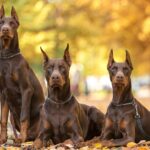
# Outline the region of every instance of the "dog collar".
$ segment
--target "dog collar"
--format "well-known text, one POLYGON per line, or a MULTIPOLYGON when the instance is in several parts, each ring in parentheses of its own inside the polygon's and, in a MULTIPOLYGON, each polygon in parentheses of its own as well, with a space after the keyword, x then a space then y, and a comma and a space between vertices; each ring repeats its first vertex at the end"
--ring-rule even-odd
POLYGON ((72 99, 73 95, 71 94, 69 98, 66 100, 62 102, 57 102, 54 100, 48 97, 47 96, 47 100, 48 100, 55 104, 62 105, 68 102, 72 99))
POLYGON ((134 101, 130 102, 121 104, 117 104, 111 103, 113 106, 120 107, 130 105, 134 105, 134 101))
POLYGON ((16 52, 18 53, 8 55, 8 56, 0 54, 0 59, 7 59, 12 58, 16 56, 22 54, 20 52, 16 52))

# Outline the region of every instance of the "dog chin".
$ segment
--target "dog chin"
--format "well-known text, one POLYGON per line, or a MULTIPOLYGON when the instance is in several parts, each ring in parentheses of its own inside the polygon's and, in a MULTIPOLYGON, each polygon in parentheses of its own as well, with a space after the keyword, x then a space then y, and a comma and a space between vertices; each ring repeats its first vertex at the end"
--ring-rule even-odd
POLYGON ((118 87, 122 88, 120 87, 125 87, 125 84, 122 82, 116 82, 115 81, 114 86, 118 87))
POLYGON ((5 41, 5 40, 9 40, 13 38, 13 35, 9 34, 0 34, 0 38, 5 41))
POLYGON ((53 84, 50 86, 54 89, 61 89, 62 87, 62 85, 58 84, 53 84))

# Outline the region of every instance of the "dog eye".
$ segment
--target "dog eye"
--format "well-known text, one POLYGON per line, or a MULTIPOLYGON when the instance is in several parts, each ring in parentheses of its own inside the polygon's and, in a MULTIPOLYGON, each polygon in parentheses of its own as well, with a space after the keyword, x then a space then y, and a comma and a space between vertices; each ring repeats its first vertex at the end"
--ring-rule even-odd
POLYGON ((51 66, 48 68, 48 72, 50 75, 53 70, 53 66, 51 66))
POLYGON ((123 70, 124 73, 128 73, 129 71, 127 67, 124 67, 123 70))
POLYGON ((15 24, 12 20, 10 23, 11 26, 15 25, 15 24))
POLYGON ((63 66, 59 66, 59 69, 63 72, 65 72, 65 67, 63 66))
POLYGON ((0 22, 1 25, 5 23, 4 22, 2 19, 0 22))
POLYGON ((117 67, 112 67, 111 71, 112 70, 113 71, 117 71, 117 67))
POLYGON ((111 72, 114 76, 116 73, 118 68, 114 66, 114 67, 111 68, 111 72))

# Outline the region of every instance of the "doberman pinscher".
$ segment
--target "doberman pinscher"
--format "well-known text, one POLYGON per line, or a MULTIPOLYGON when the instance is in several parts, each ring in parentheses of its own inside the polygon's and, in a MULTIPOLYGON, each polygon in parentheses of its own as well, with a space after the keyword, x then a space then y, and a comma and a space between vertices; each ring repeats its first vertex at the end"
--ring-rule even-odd
POLYGON ((72 94, 70 88, 69 70, 71 65, 71 60, 69 52, 69 46, 68 44, 65 50, 63 58, 49 59, 46 53, 41 49, 42 52, 44 57, 44 69, 48 87, 48 96, 43 107, 42 111, 43 127, 42 131, 39 136, 39 137, 35 142, 34 144, 36 148, 42 147, 42 145, 46 145, 47 141, 51 140, 53 144, 56 144, 64 142, 69 141, 75 144, 82 141, 89 139, 95 136, 97 136, 101 133, 102 125, 104 117, 103 113, 94 107, 91 107, 83 104, 79 104, 76 99, 72 94))
POLYGON ((130 78, 133 67, 128 51, 126 51, 126 58, 125 62, 121 63, 115 62, 114 58, 113 57, 113 51, 111 50, 107 67, 109 72, 111 83, 112 81, 113 93, 113 98, 107 110, 104 126, 101 136, 102 144, 109 147, 116 146, 120 146, 125 145, 129 142, 133 141, 134 142, 138 142, 141 140, 150 140, 150 127, 149 129, 150 121, 150 112, 141 104, 133 97, 131 85, 131 78, 130 78))
POLYGON ((10 111, 14 121, 15 127, 20 133, 20 141, 33 140, 35 139, 39 131, 38 130, 40 122, 40 109, 44 101, 44 96, 42 88, 37 78, 32 70, 20 52, 17 31, 19 24, 18 16, 13 6, 11 12, 11 17, 6 17, 3 5, 0 10, 0 83, 1 105, 1 130, 0 143, 6 142, 7 138, 7 127, 8 113, 10 109, 10 111))

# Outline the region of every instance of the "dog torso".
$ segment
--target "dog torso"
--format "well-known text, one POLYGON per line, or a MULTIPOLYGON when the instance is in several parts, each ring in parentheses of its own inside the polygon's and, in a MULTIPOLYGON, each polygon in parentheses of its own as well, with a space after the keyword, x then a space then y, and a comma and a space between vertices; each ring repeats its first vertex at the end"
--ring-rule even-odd
POLYGON ((35 136, 36 132, 32 133, 31 133, 30 129, 32 130, 33 126, 34 127, 36 131, 35 124, 36 122, 37 124, 37 118, 39 117, 40 113, 40 111, 39 111, 42 106, 44 98, 43 99, 42 90, 38 80, 26 61, 22 55, 18 55, 14 57, 7 59, 0 59, 0 65, 1 63, 0 70, 0 90, 2 94, 2 96, 7 102, 9 106, 9 108, 14 117, 13 116, 15 124, 17 130, 20 131, 20 118, 22 102, 22 92, 19 84, 20 82, 20 77, 18 76, 24 76, 24 70, 28 71, 29 79, 33 87, 34 91, 31 102, 31 117, 30 115, 31 122, 29 131, 28 135, 30 135, 34 140, 35 136), (34 136, 31 136, 31 134, 34 135, 34 136))
MULTIPOLYGON (((111 131, 110 138, 109 136, 110 140, 112 138, 117 139, 122 137, 124 133, 125 127, 128 121, 129 121, 135 124, 135 141, 138 142, 141 140, 150 140, 144 137, 146 136, 142 135, 142 134, 138 124, 136 120, 136 113, 135 106, 131 104, 132 105, 123 106, 119 107, 115 106, 112 104, 111 103, 107 110, 105 124, 110 131, 111 131)), ((142 128, 144 129, 145 133, 150 134, 150 131, 149 128, 145 125, 149 124, 149 120, 148 117, 150 114, 148 110, 140 103, 136 100, 134 100, 137 105, 138 110, 138 114, 139 112, 141 118, 142 128)))
POLYGON ((55 144, 62 142, 63 142, 67 139, 71 139, 70 135, 72 131, 73 126, 77 126, 75 124, 79 124, 78 126, 81 127, 81 131, 82 131, 81 135, 85 138, 87 134, 88 130, 89 121, 87 116, 84 111, 80 105, 73 96, 72 99, 67 103, 62 105, 58 104, 54 104, 54 103, 48 100, 45 101, 44 108, 45 116, 47 120, 49 123, 51 135, 51 138, 55 144))

